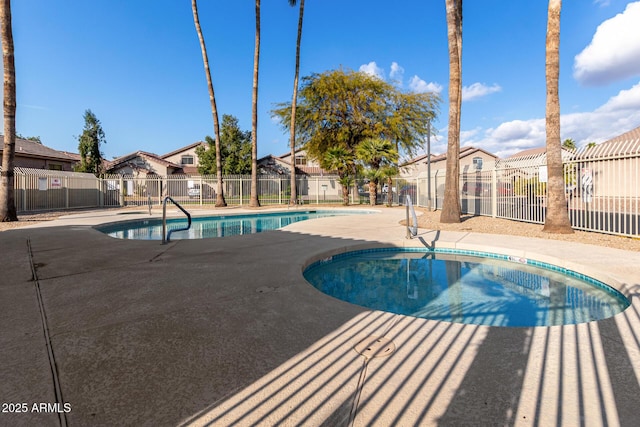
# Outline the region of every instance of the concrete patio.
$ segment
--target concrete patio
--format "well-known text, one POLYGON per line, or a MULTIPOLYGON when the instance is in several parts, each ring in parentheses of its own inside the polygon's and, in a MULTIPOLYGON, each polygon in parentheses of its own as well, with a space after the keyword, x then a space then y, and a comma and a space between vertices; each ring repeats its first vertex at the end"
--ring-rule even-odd
POLYGON ((70 215, 49 223, 0 233, 0 250, 3 260, 0 277, 0 398, 4 403, 27 403, 27 413, 0 413, 0 425, 153 426, 219 425, 224 426, 308 426, 507 425, 541 426, 560 425, 639 425, 640 409, 640 253, 571 243, 497 235, 420 230, 418 238, 405 239, 404 210, 383 208, 377 214, 334 217, 296 223, 277 231, 216 239, 178 240, 162 246, 159 241, 132 241, 112 239, 91 226, 120 219, 149 218, 146 212, 101 211, 70 215), (426 246, 494 252, 543 261, 585 273, 614 286, 632 301, 630 308, 612 318, 585 324, 553 327, 501 328, 440 322, 369 310, 323 295, 304 280, 301 272, 311 262, 345 250, 381 246, 426 246), (372 337, 383 337, 385 347, 366 355, 353 348, 372 337), (59 402, 43 412, 33 411, 33 404, 59 402))

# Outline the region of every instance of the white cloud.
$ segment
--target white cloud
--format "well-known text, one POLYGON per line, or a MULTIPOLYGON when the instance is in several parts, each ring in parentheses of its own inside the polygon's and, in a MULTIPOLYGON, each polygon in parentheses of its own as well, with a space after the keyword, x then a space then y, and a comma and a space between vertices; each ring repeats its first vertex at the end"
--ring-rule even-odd
POLYGON ((616 95, 611 98, 602 106, 597 109, 596 112, 604 113, 613 112, 619 112, 627 110, 640 110, 640 82, 627 90, 622 90, 616 95))
POLYGON ((610 0, 594 0, 593 3, 599 5, 601 6, 599 7, 604 7, 609 6, 610 2, 610 0))
POLYGON ((415 74, 409 81, 409 88, 414 92, 420 93, 429 92, 433 92, 438 94, 442 91, 443 87, 435 82, 431 82, 427 83, 427 82, 421 79, 415 74))
POLYGON ((392 80, 396 81, 401 87, 403 79, 404 75, 404 68, 400 66, 397 62, 392 62, 390 69, 390 72, 389 76, 392 80))
POLYGON ((497 92, 501 91, 502 89, 499 85, 495 84, 491 86, 486 85, 481 83, 473 83, 472 85, 462 88, 462 97, 463 101, 469 101, 473 99, 481 97, 497 92))
POLYGON ((461 145, 466 146, 471 145, 482 148, 502 158, 507 157, 517 152, 545 144, 545 123, 544 119, 533 119, 531 120, 516 120, 500 124, 498 127, 485 130, 483 133, 479 132, 474 133, 480 137, 478 138, 473 137, 461 139, 461 145))
POLYGON ((574 58, 574 77, 581 83, 591 85, 605 84, 633 76, 640 75, 640 21, 640 1, 628 4, 624 12, 602 23, 597 29, 590 44, 574 58))
POLYGON ((525 140, 538 135, 539 127, 538 120, 530 121, 515 120, 513 121, 503 123, 496 128, 491 130, 491 137, 497 141, 495 142, 505 142, 525 140))
MULTIPOLYGON (((600 143, 637 127, 640 123, 640 82, 629 89, 623 90, 613 96, 604 104, 593 111, 561 115, 561 139, 572 138, 580 148, 590 142, 600 143)), ((546 141, 545 118, 526 120, 516 120, 505 122, 494 128, 486 129, 474 129, 470 131, 461 132, 461 145, 479 147, 495 154, 499 157, 504 158, 523 150, 544 146, 546 141)))
POLYGON ((377 65, 375 61, 371 61, 370 63, 361 65, 359 68, 359 71, 362 72, 369 74, 369 75, 377 77, 384 80, 385 79, 384 70, 377 65))

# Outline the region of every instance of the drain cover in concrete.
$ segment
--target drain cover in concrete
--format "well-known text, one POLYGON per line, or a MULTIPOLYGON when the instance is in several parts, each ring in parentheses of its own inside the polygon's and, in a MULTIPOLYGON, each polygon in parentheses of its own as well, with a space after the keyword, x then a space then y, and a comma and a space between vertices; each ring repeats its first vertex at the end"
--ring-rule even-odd
POLYGON ((395 350, 395 344, 390 340, 384 337, 369 336, 354 346, 354 349, 359 353, 367 358, 384 357, 390 356, 395 350))

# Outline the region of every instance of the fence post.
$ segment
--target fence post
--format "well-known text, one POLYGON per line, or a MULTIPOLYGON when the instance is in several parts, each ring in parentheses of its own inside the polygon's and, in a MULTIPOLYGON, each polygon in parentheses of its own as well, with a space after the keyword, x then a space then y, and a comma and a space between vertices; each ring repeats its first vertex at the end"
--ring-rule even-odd
POLYGON ((104 193, 102 190, 104 186, 104 183, 102 178, 96 178, 97 199, 97 202, 99 207, 103 207, 104 205, 104 193))
POLYGON ((27 179, 26 174, 22 174, 22 201, 22 211, 26 210, 27 202, 27 179))
POLYGON ((124 179, 123 175, 120 175, 119 180, 119 190, 120 188, 119 197, 119 202, 121 207, 124 207, 125 203, 125 196, 124 191, 125 193, 124 183, 124 179))
POLYGON ((437 199, 438 195, 437 188, 438 190, 438 170, 436 170, 432 181, 433 185, 433 210, 437 210, 438 208, 438 203, 437 199))
POLYGON ((492 179, 491 186, 492 190, 491 192, 492 196, 491 205, 491 216, 496 219, 497 213, 497 200, 498 196, 497 191, 497 172, 495 168, 494 166, 494 168, 491 172, 491 181, 492 179))
POLYGON ((64 190, 65 198, 65 208, 68 209, 69 207, 69 177, 63 177, 64 181, 64 186, 65 192, 64 190))

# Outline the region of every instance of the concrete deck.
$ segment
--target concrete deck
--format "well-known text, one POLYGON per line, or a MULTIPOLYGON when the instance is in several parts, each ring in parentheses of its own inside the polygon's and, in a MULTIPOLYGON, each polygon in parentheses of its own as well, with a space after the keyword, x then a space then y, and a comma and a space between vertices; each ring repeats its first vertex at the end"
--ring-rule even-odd
POLYGON ((244 236, 171 242, 114 240, 90 226, 119 219, 149 218, 145 213, 121 215, 114 211, 75 214, 42 226, 0 232, 0 397, 3 404, 0 425, 127 425, 172 426, 195 425, 262 426, 469 425, 609 425, 638 426, 640 409, 640 253, 563 242, 469 233, 420 231, 419 239, 407 240, 402 226, 403 210, 382 208, 378 214, 326 218, 292 224, 283 230, 244 236), (437 322, 369 310, 323 295, 304 280, 301 270, 312 261, 343 250, 384 245, 431 246, 490 251, 549 262, 587 273, 620 289, 633 304, 621 314, 606 320, 571 326, 516 328, 500 328, 437 322), (396 350, 387 357, 365 357, 354 350, 354 346, 371 336, 388 338, 396 350), (27 413, 7 413, 10 403, 27 403, 27 413), (63 403, 36 411, 33 404, 57 402, 63 403))

